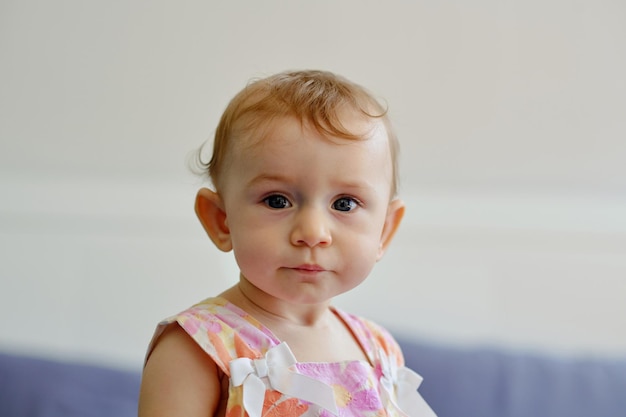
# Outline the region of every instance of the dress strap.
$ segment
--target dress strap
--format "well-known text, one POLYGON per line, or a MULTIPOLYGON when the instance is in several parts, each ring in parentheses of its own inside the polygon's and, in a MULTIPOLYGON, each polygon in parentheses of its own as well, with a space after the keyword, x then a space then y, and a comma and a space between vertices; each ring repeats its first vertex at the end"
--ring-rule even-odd
POLYGON ((233 359, 240 358, 259 359, 271 348, 280 343, 269 330, 251 316, 233 304, 220 297, 213 297, 205 300, 182 312, 164 320, 158 325, 148 350, 149 355, 167 326, 177 323, 211 358, 225 375, 230 376, 230 363, 233 359))

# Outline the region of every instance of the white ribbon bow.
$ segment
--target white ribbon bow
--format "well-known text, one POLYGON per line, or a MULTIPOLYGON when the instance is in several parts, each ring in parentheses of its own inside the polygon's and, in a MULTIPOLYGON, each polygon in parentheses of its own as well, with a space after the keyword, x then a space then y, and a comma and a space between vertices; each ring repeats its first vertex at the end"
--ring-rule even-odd
POLYGON ((332 388, 326 384, 310 377, 295 372, 291 367, 297 363, 296 359, 286 343, 284 342, 267 350, 265 357, 260 359, 239 358, 232 360, 229 365, 230 369, 231 383, 234 387, 243 385, 243 407, 250 417, 261 417, 266 389, 272 389, 290 397, 297 398, 309 402, 325 409, 335 415, 338 413, 332 388))
POLYGON ((382 393, 394 406, 410 417, 437 417, 433 410, 431 409, 421 395, 417 391, 423 379, 422 377, 407 367, 398 368, 397 363, 393 357, 388 357, 381 349, 380 354, 383 374, 380 381, 383 388, 382 393))

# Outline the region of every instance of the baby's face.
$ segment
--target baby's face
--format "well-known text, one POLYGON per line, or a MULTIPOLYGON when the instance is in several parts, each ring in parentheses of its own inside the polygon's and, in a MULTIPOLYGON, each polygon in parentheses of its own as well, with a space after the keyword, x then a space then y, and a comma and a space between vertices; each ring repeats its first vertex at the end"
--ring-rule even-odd
POLYGON ((392 165, 387 135, 383 123, 350 119, 346 120, 346 127, 358 132, 370 131, 369 137, 363 140, 329 139, 295 119, 285 118, 278 121, 263 142, 231 151, 220 189, 233 248, 242 276, 261 292, 273 299, 291 303, 320 303, 353 288, 364 280, 383 253, 381 238, 391 197, 392 165))

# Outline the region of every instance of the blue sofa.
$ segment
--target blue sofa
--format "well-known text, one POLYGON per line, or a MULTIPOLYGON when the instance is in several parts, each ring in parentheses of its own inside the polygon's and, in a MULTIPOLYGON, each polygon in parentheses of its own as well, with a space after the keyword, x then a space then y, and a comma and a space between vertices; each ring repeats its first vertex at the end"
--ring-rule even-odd
POLYGON ((460 349, 419 343, 409 339, 400 339, 407 364, 425 377, 419 391, 440 417, 626 417, 626 354, 620 358, 601 358, 561 357, 500 350, 489 348, 460 349))
MULTIPOLYGON (((419 372, 425 379, 419 390, 440 417, 626 417, 626 359, 607 359, 560 358, 489 349, 461 349, 424 343, 404 337, 399 337, 408 365, 419 372)), ((86 364, 68 363, 0 353, 0 417, 136 417, 140 373, 111 369, 86 364)))
POLYGON ((124 417, 137 416, 137 402, 140 380, 139 372, 124 371, 86 364, 61 362, 11 354, 0 354, 0 417, 124 417))

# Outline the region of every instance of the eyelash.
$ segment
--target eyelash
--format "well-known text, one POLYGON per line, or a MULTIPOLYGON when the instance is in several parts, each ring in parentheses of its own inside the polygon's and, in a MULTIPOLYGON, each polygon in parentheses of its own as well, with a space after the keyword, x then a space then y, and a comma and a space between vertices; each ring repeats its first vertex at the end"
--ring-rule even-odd
MULTIPOLYGON (((363 207, 363 203, 359 199, 349 196, 341 196, 334 200, 331 205, 335 210, 342 212, 349 212, 353 210, 358 207, 363 207), (341 210, 336 208, 337 203, 342 200, 346 200, 350 202, 351 206, 350 210, 341 210)), ((292 205, 288 198, 281 194, 272 194, 262 199, 262 202, 269 208, 278 210, 291 207, 292 205), (281 203, 275 206, 271 203, 278 201, 281 203)))
POLYGON ((288 198, 280 194, 272 194, 262 199, 264 200, 261 201, 268 207, 272 209, 279 209, 288 208, 292 206, 292 205, 288 198), (283 200, 286 204, 286 206, 280 207, 273 207, 270 203, 271 199, 276 199, 279 198, 283 200))
POLYGON ((356 208, 361 207, 364 205, 359 200, 353 197, 347 196, 342 196, 333 201, 332 205, 337 211, 348 212, 352 211, 356 208), (351 204, 353 203, 352 209, 348 210, 340 210, 336 209, 336 204, 342 200, 348 200, 351 204))

